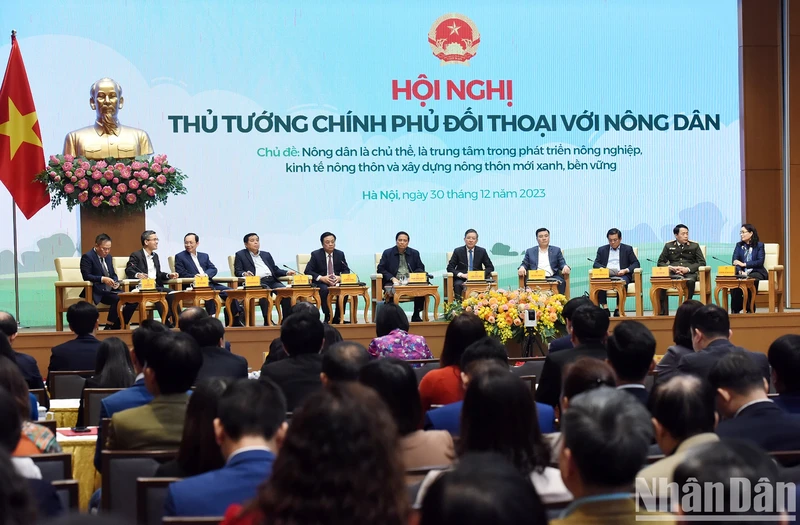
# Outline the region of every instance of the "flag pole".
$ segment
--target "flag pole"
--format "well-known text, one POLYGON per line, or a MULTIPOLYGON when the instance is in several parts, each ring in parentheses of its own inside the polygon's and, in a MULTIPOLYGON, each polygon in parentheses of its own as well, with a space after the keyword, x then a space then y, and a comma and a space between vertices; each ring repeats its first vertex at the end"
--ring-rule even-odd
POLYGON ((12 210, 13 244, 14 272, 14 284, 15 306, 15 313, 18 326, 20 325, 19 278, 18 249, 17 222, 17 208, 12 196, 12 210))

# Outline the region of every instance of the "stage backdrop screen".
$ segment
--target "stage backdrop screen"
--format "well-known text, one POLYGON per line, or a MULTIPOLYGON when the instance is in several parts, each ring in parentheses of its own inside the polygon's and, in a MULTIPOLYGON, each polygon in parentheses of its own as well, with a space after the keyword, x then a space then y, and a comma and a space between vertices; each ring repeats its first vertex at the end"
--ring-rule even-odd
MULTIPOLYGON (((404 230, 438 285, 446 266, 446 253, 460 245, 468 227, 479 231, 479 244, 489 249, 503 287, 516 286, 516 272, 525 249, 535 245, 535 229, 546 226, 572 268, 572 296, 588 288, 587 268, 610 227, 620 228, 624 242, 637 247, 646 276, 676 223, 688 224, 691 238, 707 246, 710 254, 729 260, 741 221, 737 9, 736 0, 539 0, 532 2, 217 1, 165 2, 31 0, 7 3, 0 14, 0 30, 16 29, 34 96, 46 154, 60 153, 66 133, 93 123, 88 87, 106 75, 121 83, 125 104, 119 115, 121 123, 148 131, 155 150, 187 174, 187 193, 147 212, 147 227, 159 232, 161 261, 183 249, 183 234, 195 231, 222 275, 229 274, 227 256, 242 248, 242 235, 255 231, 278 264, 294 267, 296 255, 318 249, 320 233, 330 230, 362 282, 375 272, 375 254, 393 245, 397 231, 404 230)), ((29 325, 54 325, 54 256, 79 256, 79 216, 62 208, 46 208, 30 220, 18 219, 22 323, 29 325)), ((0 308, 14 311, 11 198, 4 188, 0 192, 0 215, 6 224, 0 237, 0 308)), ((0 54, 5 61, 11 46, 5 38, 0 54)))

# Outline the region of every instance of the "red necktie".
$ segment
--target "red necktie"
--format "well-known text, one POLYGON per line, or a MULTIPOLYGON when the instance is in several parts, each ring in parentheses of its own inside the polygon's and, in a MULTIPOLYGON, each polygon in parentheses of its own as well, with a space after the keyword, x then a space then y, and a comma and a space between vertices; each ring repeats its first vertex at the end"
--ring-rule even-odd
POLYGON ((329 276, 333 276, 334 274, 334 269, 333 265, 332 254, 330 254, 326 257, 328 257, 327 268, 327 272, 329 276))

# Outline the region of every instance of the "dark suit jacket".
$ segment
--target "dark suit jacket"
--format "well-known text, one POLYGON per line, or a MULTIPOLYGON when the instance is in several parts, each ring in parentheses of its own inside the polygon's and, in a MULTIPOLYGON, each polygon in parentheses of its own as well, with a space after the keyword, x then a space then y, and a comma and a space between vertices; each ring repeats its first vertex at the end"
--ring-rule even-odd
MULTIPOLYGON (((110 291, 101 283, 101 279, 104 275, 99 255, 92 249, 82 255, 80 262, 80 268, 83 279, 93 283, 92 295, 93 303, 98 304, 104 293, 110 291)), ((110 254, 105 257, 106 265, 109 273, 109 277, 115 281, 119 280, 114 268, 112 256, 110 254)), ((84 297, 83 291, 80 297, 84 297)))
POLYGON ((203 363, 195 381, 195 385, 204 379, 216 377, 233 378, 233 379, 246 378, 248 369, 246 358, 231 353, 231 352, 219 347, 202 347, 201 351, 203 355, 203 363))
POLYGON ((764 377, 769 381, 770 379, 770 368, 766 354, 748 351, 743 348, 735 346, 727 339, 714 340, 703 350, 686 355, 682 357, 678 365, 677 370, 678 374, 693 374, 705 379, 707 379, 710 371, 714 364, 722 357, 733 351, 737 351, 746 352, 759 367, 764 377))
POLYGON ((783 409, 786 412, 794 414, 800 414, 800 394, 794 393, 784 393, 772 399, 776 405, 783 409))
MULTIPOLYGON (((445 430, 454 436, 460 436, 460 423, 463 401, 459 401, 428 411, 425 416, 424 430, 445 430)), ((554 422, 555 418, 553 407, 542 403, 536 402, 536 408, 539 425, 542 433, 551 433, 556 431, 554 422)))
MULTIPOLYGON (((321 276, 328 276, 327 265, 327 255, 323 248, 311 252, 311 257, 304 270, 304 273, 311 276, 312 280, 315 281, 321 276)), ((335 276, 344 273, 352 273, 347 263, 343 252, 335 249, 333 252, 333 268, 335 276)))
POLYGON ((647 407, 649 396, 649 394, 645 388, 640 388, 636 387, 632 388, 628 388, 618 387, 618 389, 626 392, 639 401, 646 407, 647 407))
POLYGON ((758 445, 767 452, 797 449, 800 442, 800 416, 787 413, 773 403, 768 401, 751 405, 743 409, 736 418, 720 421, 715 432, 722 438, 746 439, 758 445))
POLYGON ((548 354, 543 367, 536 393, 536 401, 552 406, 556 406, 559 402, 561 393, 561 380, 564 367, 582 357, 591 357, 603 360, 607 359, 607 352, 604 345, 601 344, 597 345, 581 345, 574 348, 548 354))
POLYGON ((58 371, 94 370, 95 366, 97 350, 101 342, 90 334, 82 336, 79 336, 74 339, 56 346, 51 349, 51 357, 47 372, 58 371))
MULTIPOLYGON (((153 400, 153 395, 146 389, 143 378, 134 383, 131 387, 111 395, 101 400, 101 407, 100 416, 101 420, 105 418, 110 418, 117 413, 132 408, 138 407, 146 404, 153 400)), ((101 430, 98 428, 98 437, 96 447, 94 462, 96 468, 99 472, 101 468, 101 450, 104 446, 104 441, 105 437, 101 435, 101 430)), ((100 421, 88 422, 89 425, 100 425, 100 421)))
POLYGON ((320 378, 322 359, 321 354, 316 353, 312 354, 301 354, 289 357, 273 363, 262 365, 261 376, 270 379, 280 386, 286 398, 288 411, 294 411, 309 394, 315 392, 322 386, 320 378))
MULTIPOLYGON (((745 268, 750 269, 757 274, 761 274, 762 278, 767 278, 768 274, 764 265, 765 259, 765 248, 763 242, 758 242, 756 246, 753 248, 750 262, 747 263, 745 268)), ((732 262, 737 261, 746 262, 746 253, 749 246, 741 241, 736 244, 732 257, 732 262)), ((737 267, 737 273, 742 271, 742 268, 737 267)))
MULTIPOLYGON (((197 270, 189 252, 183 251, 175 255, 175 272, 178 273, 180 278, 194 278, 197 274, 197 270)), ((211 262, 209 256, 205 253, 197 252, 197 257, 201 267, 211 281, 218 272, 216 266, 211 262)))
MULTIPOLYGON (((235 253, 234 272, 236 277, 241 277, 248 271, 255 274, 255 267, 250 252, 246 249, 242 249, 235 253)), ((259 254, 262 260, 267 266, 275 279, 285 276, 287 272, 277 267, 270 253, 262 250, 259 254)))
MULTIPOLYGON (((22 353, 14 352, 16 362, 24 378, 29 389, 44 389, 44 383, 40 373, 38 365, 36 361, 32 356, 22 353)), ((49 397, 46 405, 49 409, 49 397)))
MULTIPOLYGON (((134 279, 137 273, 147 273, 148 266, 146 257, 143 249, 131 253, 125 270, 127 278, 134 279)), ((169 279, 168 273, 161 271, 161 268, 158 254, 153 251, 153 262, 156 272, 156 285, 159 287, 163 287, 165 281, 169 279)))
MULTIPOLYGON (((395 246, 383 251, 381 258, 377 267, 377 273, 382 274, 383 278, 384 284, 389 284, 392 278, 395 277, 399 268, 399 249, 395 246)), ((426 272, 425 267, 421 260, 420 255, 418 251, 408 247, 405 252, 406 262, 411 273, 426 272)))
POLYGON ((173 483, 169 487, 164 506, 164 516, 223 516, 230 505, 236 503, 244 503, 256 497, 258 487, 270 476, 276 454, 266 450, 250 450, 233 455, 223 468, 195 476, 173 483))
MULTIPOLYGON (((453 254, 448 264, 446 271, 455 274, 468 272, 468 252, 466 246, 460 246, 453 251, 453 254)), ((494 270, 494 267, 489 256, 487 250, 476 245, 473 249, 473 266, 474 270, 484 269, 487 279, 494 270)))
POLYGON ((571 335, 565 335, 550 342, 548 346, 548 352, 555 352, 563 350, 570 349, 574 347, 571 341, 571 335))
MULTIPOLYGON (((548 256, 550 265, 554 276, 560 276, 563 268, 567 265, 561 249, 552 245, 548 245, 548 256)), ((535 246, 526 250, 523 260, 521 264, 526 270, 534 270, 538 269, 539 246, 535 246)))
MULTIPOLYGON (((631 275, 635 269, 641 267, 638 259, 635 255, 632 247, 621 243, 619 247, 619 253, 620 269, 627 269, 631 275)), ((593 264, 593 268, 603 268, 607 267, 610 254, 610 247, 607 243, 606 245, 599 247, 593 264)))

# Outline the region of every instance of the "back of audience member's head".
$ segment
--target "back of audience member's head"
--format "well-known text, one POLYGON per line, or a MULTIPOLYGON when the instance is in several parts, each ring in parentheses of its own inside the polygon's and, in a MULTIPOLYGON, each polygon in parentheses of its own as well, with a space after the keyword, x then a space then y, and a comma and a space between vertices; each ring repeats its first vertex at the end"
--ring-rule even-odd
POLYGON ((0 357, 0 387, 4 388, 12 397, 15 403, 15 407, 22 421, 27 421, 30 417, 30 407, 29 390, 22 374, 17 364, 6 357, 0 357))
POLYGON ((20 416, 19 408, 15 398, 4 386, 0 386, 0 419, 3 423, 0 426, 0 455, 11 455, 18 445, 20 439, 23 419, 20 416))
POLYGON ((324 341, 324 329, 323 324, 319 319, 318 313, 314 316, 304 313, 293 313, 284 320, 281 326, 280 337, 285 351, 289 357, 302 354, 316 354, 320 352, 324 341))
POLYGON ((715 399, 715 391, 708 382, 696 376, 690 375, 678 375, 656 386, 649 397, 648 406, 657 427, 656 432, 658 436, 660 427, 679 443, 695 435, 713 432, 716 424, 715 399))
POLYGON ((265 364, 270 364, 288 358, 288 355, 285 350, 282 342, 280 336, 271 342, 269 346, 269 351, 267 355, 265 360, 265 364))
POLYGON ((152 341, 162 334, 170 333, 169 328, 164 324, 152 319, 145 319, 140 323, 138 328, 132 332, 133 357, 140 368, 144 367, 147 360, 149 351, 152 345, 152 341))
POLYGON ((322 352, 323 352, 334 344, 341 342, 343 338, 340 332, 335 327, 327 323, 323 323, 324 333, 324 339, 322 348, 322 352))
POLYGON ((694 313, 704 305, 701 302, 696 300, 690 299, 681 304, 676 311, 674 319, 672 331, 673 335, 673 342, 677 345, 690 349, 693 349, 692 338, 691 320, 694 313))
POLYGON ((404 479, 404 470, 396 427, 385 404, 373 390, 357 383, 339 383, 312 393, 295 413, 268 482, 260 490, 255 506, 274 523, 347 523, 351 525, 407 525, 409 505, 404 479))
POLYGON ((412 433, 418 429, 422 418, 422 406, 415 373, 410 365, 404 361, 394 358, 385 358, 368 363, 362 368, 359 374, 359 382, 375 390, 387 405, 397 426, 400 436, 405 436, 412 433))
POLYGON ((156 384, 161 395, 175 394, 185 392, 191 388, 195 381, 203 362, 203 356, 195 340, 187 334, 171 332, 160 336, 152 341, 152 350, 148 356, 147 366, 145 370, 145 377, 156 384))
POLYGON ((124 341, 117 337, 110 337, 103 340, 98 347, 95 363, 95 378, 100 388, 126 388, 132 385, 135 379, 135 375, 128 347, 124 341))
POLYGON ((776 339, 770 346, 768 352, 768 361, 772 368, 773 378, 776 391, 781 394, 792 393, 800 393, 800 335, 792 334, 787 334, 776 339))
MULTIPOLYGON (((563 444, 560 461, 562 477, 566 485, 574 494, 577 488, 584 493, 625 490, 630 490, 638 471, 644 465, 653 436, 653 429, 649 412, 641 403, 632 402, 629 393, 609 387, 604 387, 571 397, 569 409, 562 414, 561 425, 563 444)), ((577 498, 585 494, 575 494, 577 498)))
POLYGON ((483 323, 479 317, 472 313, 461 313, 451 320, 447 327, 444 340, 443 348, 440 359, 440 367, 453 366, 459 366, 461 358, 466 348, 471 344, 485 337, 486 333, 483 323))
POLYGON ((529 478, 521 473, 502 456, 492 453, 471 453, 462 457, 452 470, 444 472, 428 489, 422 504, 420 525, 515 525, 523 523, 546 524, 547 520, 544 507, 529 478))
POLYGON ((615 388, 617 378, 613 368, 607 363, 599 359, 588 357, 583 357, 566 365, 562 375, 562 409, 567 410, 570 400, 579 394, 605 386, 615 388))
POLYGON ((724 404, 734 397, 755 395, 766 399, 768 387, 766 380, 759 367, 747 353, 740 351, 733 351, 718 359, 709 371, 708 380, 712 387, 718 395, 718 399, 724 404))
POLYGON ((708 304, 697 309, 692 315, 690 322, 693 341, 700 335, 707 340, 722 338, 728 339, 730 335, 730 325, 729 316, 726 310, 716 305, 708 304))
POLYGON ((27 480, 18 474, 9 454, 2 452, 0 456, 0 522, 4 525, 29 525, 37 522, 36 517, 35 503, 31 496, 27 480))
POLYGON ((492 360, 503 365, 508 369, 508 356, 505 346, 496 339, 486 336, 468 346, 463 353, 459 364, 461 372, 467 376, 471 375, 471 368, 475 362, 486 360, 492 360))
POLYGON ((280 387, 268 378, 262 378, 259 382, 243 378, 229 384, 219 401, 218 414, 214 424, 218 442, 224 442, 223 436, 233 442, 239 442, 242 438, 251 436, 263 438, 268 441, 276 437, 279 432, 285 432, 284 424, 286 420, 287 405, 285 397, 280 387))
POLYGON ((193 306, 183 310, 179 315, 179 331, 188 333, 197 321, 211 317, 205 309, 198 306, 193 306))
POLYGON ((183 331, 195 339, 199 347, 203 348, 210 347, 220 347, 225 334, 225 330, 221 320, 209 316, 204 318, 195 320, 188 329, 183 331))
POLYGON ((324 383, 332 381, 357 381, 360 369, 369 362, 370 358, 369 354, 363 345, 355 341, 340 341, 323 350, 322 363, 322 369, 321 371, 324 376, 324 383))
POLYGON ((67 311, 66 317, 70 328, 76 335, 81 336, 91 334, 95 329, 97 325, 99 317, 99 311, 95 305, 86 301, 80 301, 70 306, 67 311))
POLYGON ((409 329, 409 320, 404 310, 398 305, 391 302, 383 304, 378 310, 375 318, 376 332, 377 337, 382 337, 387 335, 395 329, 399 329, 407 332, 409 329))
POLYGON ((301 314, 311 315, 313 317, 319 318, 319 311, 317 307, 313 304, 307 301, 300 301, 295 304, 292 308, 290 315, 301 314))
POLYGON ((18 332, 18 326, 16 321, 14 317, 9 313, 4 311, 0 311, 0 332, 10 339, 18 332))
POLYGON ((652 333, 643 323, 636 321, 622 321, 614 329, 612 335, 607 342, 607 354, 608 360, 615 371, 618 379, 622 383, 642 383, 655 364, 653 360, 656 350, 656 341, 652 333))
POLYGON ((577 309, 583 306, 592 305, 594 304, 589 297, 585 296, 579 296, 570 299, 564 306, 562 311, 562 315, 564 319, 571 322, 573 315, 577 309))
POLYGON ((16 362, 16 354, 14 351, 8 338, 4 333, 0 332, 0 356, 5 357, 15 362, 16 362))
POLYGON ((219 400, 228 384, 228 380, 224 378, 209 378, 199 382, 188 401, 181 443, 178 450, 177 461, 186 477, 200 474, 221 468, 225 462, 216 439, 214 428, 214 420, 218 415, 219 400))
POLYGON ((473 370, 465 395, 461 415, 460 438, 458 449, 460 455, 472 452, 495 452, 500 454, 513 464, 521 473, 530 475, 534 470, 541 471, 549 463, 550 451, 541 433, 530 386, 521 379, 510 373, 506 365, 487 364, 473 370))
MULTIPOLYGON (((766 519, 758 521, 762 523, 786 523, 785 513, 782 520, 776 515, 774 521, 769 521, 766 513, 756 509, 760 506, 752 503, 767 495, 762 491, 760 497, 749 491, 743 492, 744 481, 754 488, 762 481, 768 480, 772 488, 768 490, 768 508, 773 506, 776 501, 793 502, 795 489, 793 483, 786 484, 792 492, 780 494, 775 484, 779 479, 779 468, 773 459, 757 445, 749 441, 730 439, 704 444, 691 449, 684 460, 674 469, 673 480, 677 485, 679 495, 692 493, 691 499, 700 503, 693 508, 680 508, 679 514, 693 517, 714 514, 717 518, 722 514, 730 516, 722 523, 753 523, 752 517, 757 514, 766 519)), ((687 501, 686 497, 677 501, 687 501)), ((680 515, 676 521, 680 522, 680 515)))
POLYGON ((571 320, 572 328, 572 336, 580 345, 599 344, 604 342, 607 336, 608 328, 610 323, 607 311, 593 304, 588 304, 579 307, 574 313, 571 320))

